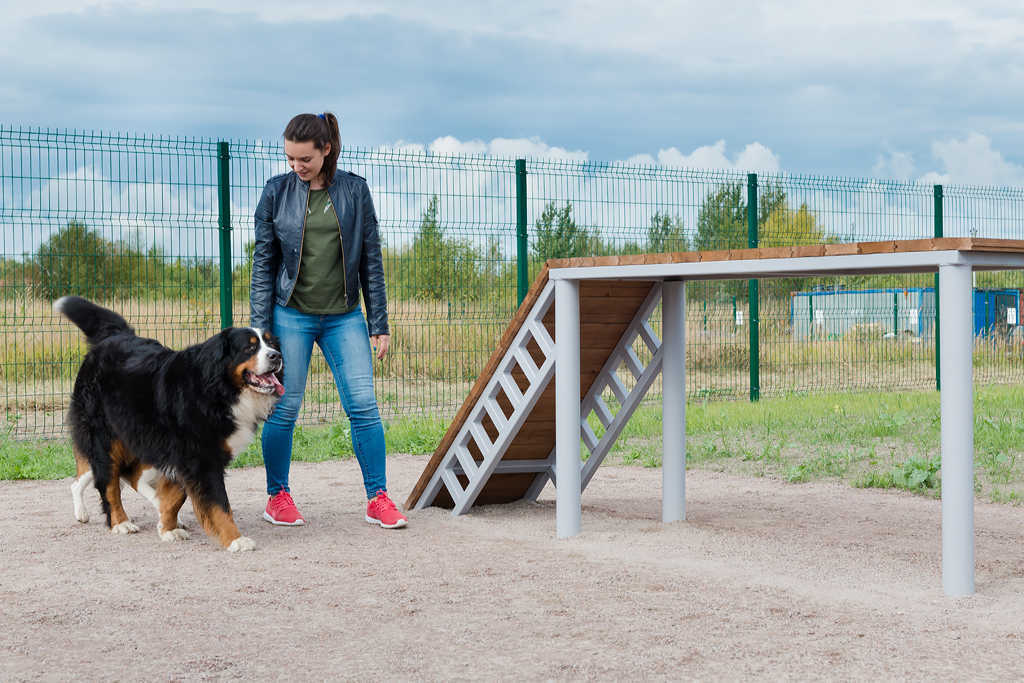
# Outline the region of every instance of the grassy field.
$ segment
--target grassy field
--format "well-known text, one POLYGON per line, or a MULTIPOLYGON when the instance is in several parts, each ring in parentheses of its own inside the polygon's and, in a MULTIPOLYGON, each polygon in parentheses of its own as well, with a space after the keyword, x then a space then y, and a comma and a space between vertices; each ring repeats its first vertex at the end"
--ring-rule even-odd
MULTIPOLYGON (((744 401, 691 402, 687 406, 687 467, 782 479, 794 484, 831 478, 858 487, 900 488, 938 497, 941 487, 939 460, 939 395, 933 391, 921 392, 793 395, 752 403, 744 401)), ((975 396, 975 489, 980 499, 1015 504, 1024 504, 1024 388, 1017 386, 978 387, 975 396)), ((56 479, 75 474, 68 441, 24 441, 0 436, 0 479, 56 479)), ((657 468, 661 461, 661 417, 658 403, 643 405, 633 416, 607 461, 657 468)), ((447 428, 447 421, 435 418, 409 417, 385 422, 388 452, 431 454, 447 428)), ((348 425, 344 422, 323 427, 296 429, 294 460, 311 462, 353 457, 348 425)), ((232 464, 237 467, 262 465, 258 440, 232 464)))
MULTIPOLYGON (((511 311, 469 304, 457 306, 398 300, 391 304, 392 351, 384 361, 375 363, 376 384, 382 412, 386 419, 415 415, 453 415, 504 329, 511 311)), ((788 300, 764 299, 761 308, 760 367, 761 396, 774 399, 803 391, 910 391, 926 389, 934 384, 935 348, 932 340, 908 337, 883 338, 884 329, 861 326, 838 338, 799 340, 790 333, 788 300)), ((0 301, 0 408, 15 424, 8 435, 21 439, 49 438, 63 433, 62 421, 73 380, 87 347, 79 331, 53 313, 49 302, 21 299, 0 301)), ((687 318, 687 380, 690 399, 744 399, 749 393, 749 328, 737 324, 731 303, 690 301, 687 318)), ((145 336, 151 336, 176 349, 202 339, 219 330, 220 319, 215 306, 196 300, 168 301, 129 300, 110 302, 145 336)), ((978 337, 974 351, 975 378, 980 385, 1024 383, 1024 347, 1019 338, 978 337)), ((331 423, 339 413, 337 394, 325 362, 318 351, 314 355, 301 422, 308 424, 331 423)), ((234 320, 248 320, 247 304, 241 301, 235 303, 234 320)), ((648 360, 648 348, 635 349, 642 360, 648 360)), ((661 323, 655 314, 652 325, 657 333, 661 323)))
MULTIPOLYGON (((858 487, 902 488, 937 497, 941 491, 939 396, 935 391, 916 392, 794 395, 757 402, 707 402, 687 405, 687 467, 783 479, 793 483, 825 479, 839 480, 858 487)), ((1020 504, 1024 501, 1024 387, 1000 386, 975 389, 975 491, 982 500, 1020 504)), ((650 467, 661 466, 660 414, 656 406, 644 406, 632 417, 610 457, 650 467)))

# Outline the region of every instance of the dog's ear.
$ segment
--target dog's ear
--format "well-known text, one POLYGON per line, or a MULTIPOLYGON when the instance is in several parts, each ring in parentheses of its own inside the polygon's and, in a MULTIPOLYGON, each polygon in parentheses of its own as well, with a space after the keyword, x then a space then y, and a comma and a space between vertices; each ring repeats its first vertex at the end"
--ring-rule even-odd
POLYGON ((235 328, 229 327, 223 329, 219 334, 220 345, 219 345, 221 357, 225 359, 231 356, 232 346, 232 333, 235 328))
POLYGON ((214 372, 224 367, 224 362, 231 356, 231 332, 232 328, 226 328, 217 334, 211 337, 199 347, 199 357, 204 367, 214 372))

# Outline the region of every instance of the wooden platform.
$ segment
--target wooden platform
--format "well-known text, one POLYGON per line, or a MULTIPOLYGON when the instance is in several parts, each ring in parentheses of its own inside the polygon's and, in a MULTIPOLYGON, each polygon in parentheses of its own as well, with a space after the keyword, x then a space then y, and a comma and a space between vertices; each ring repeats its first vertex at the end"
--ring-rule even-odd
MULTIPOLYGON (((732 261, 938 251, 1001 252, 1024 253, 1024 241, 968 238, 937 238, 930 239, 749 249, 651 254, 549 260, 534 282, 405 503, 407 510, 415 507, 466 423, 467 419, 483 396, 492 376, 512 347, 514 340, 548 284, 549 271, 559 268, 611 267, 715 261, 732 261)), ((591 279, 580 282, 581 399, 586 395, 657 282, 632 277, 621 279, 610 277, 606 279, 591 279)), ((545 460, 552 454, 555 442, 555 385, 550 381, 500 458, 504 462, 545 460)), ((536 471, 510 473, 496 472, 489 477, 477 496, 474 504, 506 503, 524 498, 540 476, 536 471)), ((454 501, 442 485, 434 497, 425 504, 453 508, 454 501)), ((549 336, 554 338, 554 306, 542 318, 549 336)), ((486 417, 481 424, 492 442, 500 430, 486 417)), ((469 440, 467 448, 478 465, 483 459, 478 448, 469 440)), ((544 354, 538 347, 529 350, 539 367, 544 354)), ((521 372, 516 375, 516 383, 524 388, 526 381, 521 372)), ((502 408, 506 414, 511 412, 506 398, 502 408)), ((466 486, 466 477, 459 474, 460 485, 466 486)))

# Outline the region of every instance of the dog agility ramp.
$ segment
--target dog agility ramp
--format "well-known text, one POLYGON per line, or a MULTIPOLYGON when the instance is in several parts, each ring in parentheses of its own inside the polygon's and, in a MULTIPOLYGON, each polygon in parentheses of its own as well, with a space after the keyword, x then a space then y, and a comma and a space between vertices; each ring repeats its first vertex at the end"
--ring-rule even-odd
MULTIPOLYGON (((504 503, 524 498, 535 499, 549 479, 554 479, 555 412, 554 371, 554 308, 553 283, 548 281, 548 268, 570 264, 569 260, 551 260, 539 274, 443 438, 405 504, 407 509, 437 506, 452 508, 454 514, 464 513, 473 505, 504 503)), ((660 302, 660 282, 602 280, 584 283, 580 288, 581 334, 581 422, 583 442, 590 455, 581 473, 584 488, 660 369, 660 341, 647 320, 660 302), (599 439, 586 418, 592 411, 605 429, 599 439), (615 397, 613 408, 601 396, 609 389, 615 397)), ((572 259, 572 265, 587 263, 592 259, 572 259)))
MULTIPOLYGON (((610 271, 609 279, 583 279, 579 285, 580 340, 581 438, 589 457, 581 465, 581 484, 584 489, 637 405, 661 370, 661 343, 649 321, 661 298, 661 280, 646 280, 631 266, 753 260, 786 263, 792 258, 809 259, 803 265, 817 273, 812 258, 948 250, 991 252, 1023 252, 1024 241, 972 238, 939 238, 931 239, 832 244, 550 260, 538 276, 406 502, 407 509, 434 505, 452 508, 459 515, 475 504, 507 503, 522 498, 535 499, 547 482, 554 479, 555 407, 554 374, 554 299, 549 268, 592 268, 610 271), (593 413, 604 429, 600 437, 591 429, 589 417, 593 413)), ((778 273, 760 268, 762 276, 773 277, 791 273, 781 265, 778 273)), ((727 278, 743 277, 744 267, 733 269, 727 278)), ((917 272, 902 266, 892 272, 917 272)), ((930 265, 918 271, 935 270, 930 265)))

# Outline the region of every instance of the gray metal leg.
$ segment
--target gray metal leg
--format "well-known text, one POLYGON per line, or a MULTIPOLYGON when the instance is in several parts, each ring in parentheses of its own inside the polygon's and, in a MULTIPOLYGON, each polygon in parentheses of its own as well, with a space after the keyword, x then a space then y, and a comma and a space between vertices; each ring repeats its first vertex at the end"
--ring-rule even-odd
POLYGON ((973 419, 973 364, 972 267, 963 265, 948 265, 939 267, 940 308, 941 434, 942 495, 942 574, 944 591, 949 597, 974 594, 974 562, 973 419))
POLYGON ((663 395, 663 485, 662 522, 685 520, 685 283, 681 281, 666 281, 663 286, 662 300, 663 304, 662 365, 663 395))
POLYGON ((579 285, 577 281, 555 280, 555 329, 556 459, 555 467, 556 479, 556 526, 558 539, 576 536, 581 530, 581 471, 580 448, 581 431, 580 398, 580 334, 579 285))

